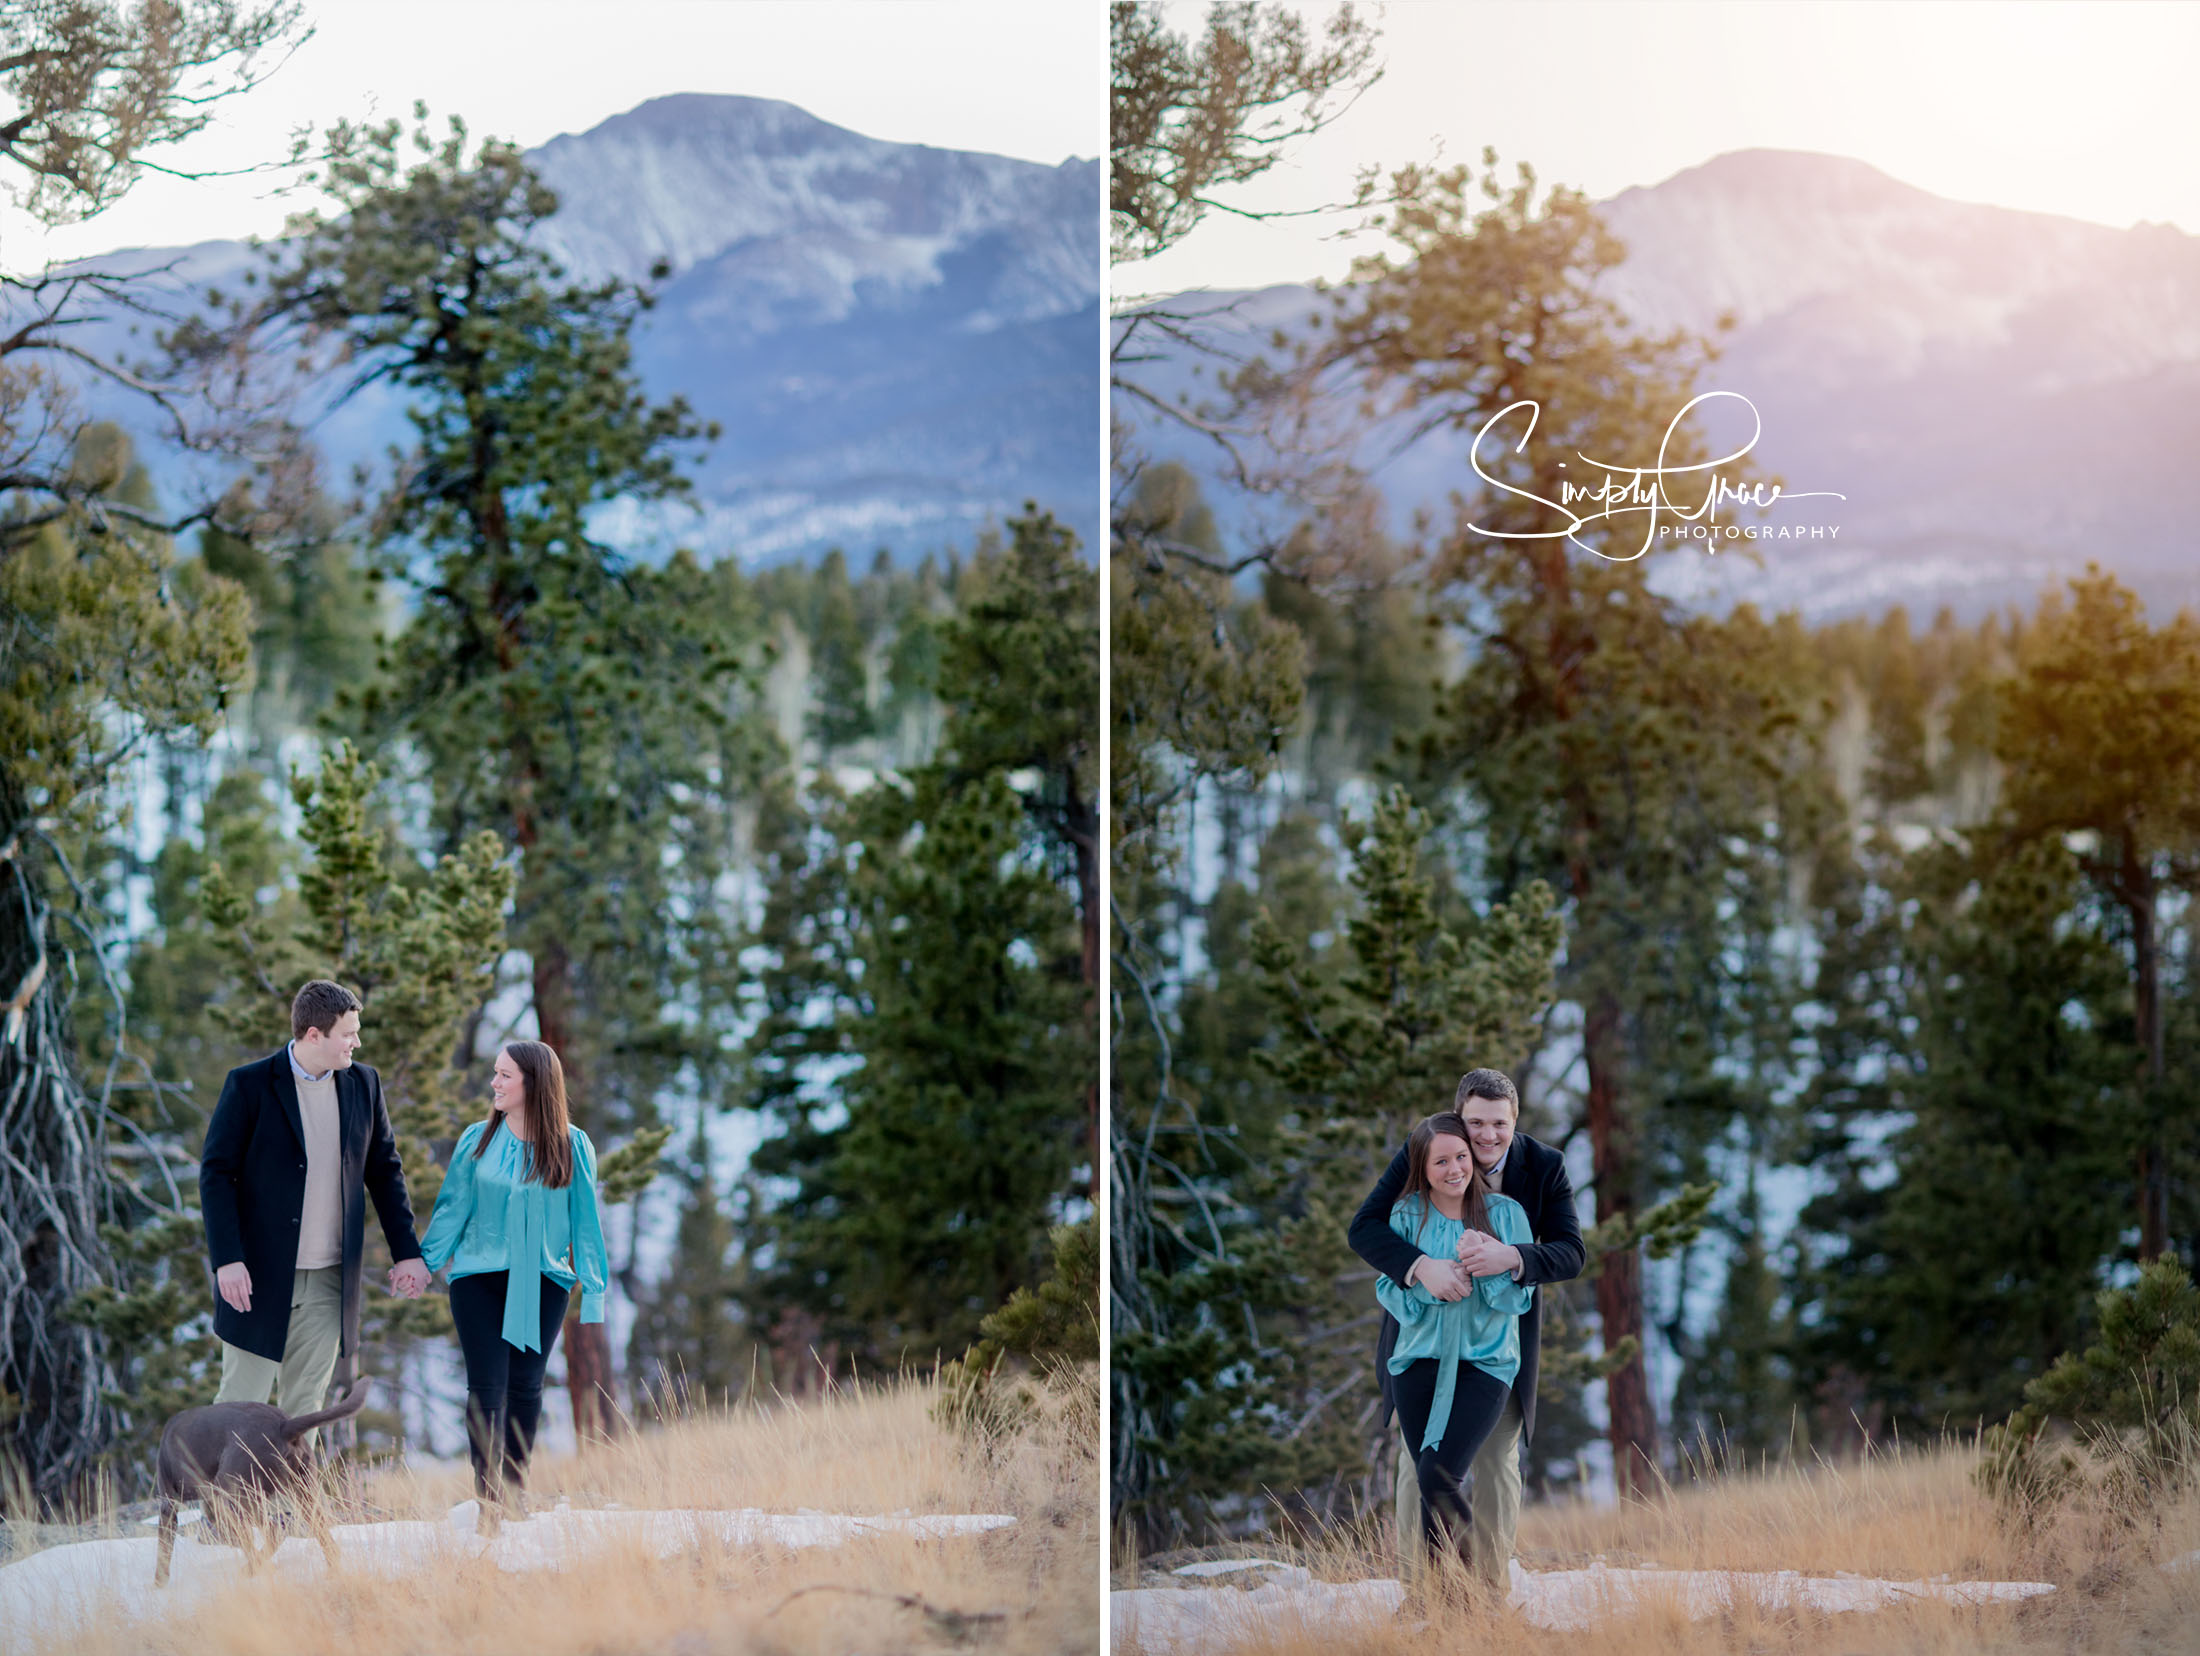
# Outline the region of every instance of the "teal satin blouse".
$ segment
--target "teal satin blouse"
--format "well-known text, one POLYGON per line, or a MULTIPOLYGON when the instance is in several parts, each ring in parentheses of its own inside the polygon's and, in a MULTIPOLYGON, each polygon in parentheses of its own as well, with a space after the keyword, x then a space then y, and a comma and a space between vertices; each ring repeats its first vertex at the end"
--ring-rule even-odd
POLYGON ((473 1153, 487 1127, 475 1122, 459 1139, 422 1243, 422 1258, 432 1271, 449 1265, 448 1279, 500 1271, 513 1272, 512 1291, 507 1291, 502 1336, 513 1347, 529 1351, 543 1350, 539 1292, 521 1291, 527 1271, 553 1280, 570 1290, 577 1280, 582 1290, 580 1321, 603 1322, 608 1269, 596 1189, 596 1159, 589 1138, 577 1127, 570 1128, 575 1172, 568 1188, 552 1190, 531 1179, 532 1146, 501 1130, 478 1160, 473 1153))
MULTIPOLYGON (((1518 1284, 1507 1274, 1476 1277, 1474 1292, 1455 1302, 1440 1301, 1417 1283, 1407 1290, 1378 1273, 1376 1292, 1379 1302, 1400 1322, 1400 1333, 1388 1367, 1395 1376, 1415 1360, 1434 1359, 1440 1364, 1422 1449, 1439 1445, 1454 1397, 1459 1363, 1471 1363, 1510 1388, 1520 1369, 1519 1318, 1533 1303, 1534 1287, 1518 1284)), ((1390 1220, 1392 1230, 1437 1258, 1451 1258, 1466 1227, 1415 1197, 1395 1204, 1390 1220)), ((1492 1230, 1499 1240, 1516 1245, 1534 1241, 1523 1206, 1502 1194, 1490 1193, 1485 1199, 1492 1230)))

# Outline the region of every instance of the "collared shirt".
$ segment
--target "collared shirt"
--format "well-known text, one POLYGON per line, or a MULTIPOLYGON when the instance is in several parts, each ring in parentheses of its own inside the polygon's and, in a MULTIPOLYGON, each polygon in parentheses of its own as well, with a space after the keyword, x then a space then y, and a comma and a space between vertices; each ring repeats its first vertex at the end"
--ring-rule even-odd
POLYGON ((296 1044, 294 1039, 285 1046, 294 1074, 301 1079, 318 1082, 327 1078, 333 1071, 333 1067, 317 1075, 305 1070, 299 1062, 296 1053, 296 1044))

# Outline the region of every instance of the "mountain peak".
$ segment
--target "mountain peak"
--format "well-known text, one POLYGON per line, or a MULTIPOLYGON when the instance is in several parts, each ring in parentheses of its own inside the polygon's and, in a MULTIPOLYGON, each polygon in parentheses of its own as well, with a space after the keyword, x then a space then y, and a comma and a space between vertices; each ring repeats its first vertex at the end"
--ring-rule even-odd
POLYGON ((538 153, 547 154, 563 146, 616 142, 702 146, 760 154, 798 154, 824 147, 860 147, 883 143, 834 124, 784 100, 736 94, 680 93, 657 97, 604 120, 581 134, 563 134, 547 142, 538 153))
MULTIPOLYGON (((660 257, 684 272, 731 250, 799 236, 814 248, 897 244, 889 263, 897 270, 935 269, 938 256, 992 234, 1029 239, 1035 228, 1072 222, 1098 184, 1097 162, 1058 167, 1008 157, 880 140, 849 131, 782 100, 692 92, 656 98, 578 135, 561 135, 528 157, 565 205, 543 231, 543 242, 576 276, 641 279, 660 257)), ((1080 303, 1096 282, 1089 250, 1080 245, 1075 259, 1056 259, 1080 303)))
POLYGON ((1971 330, 1994 335, 2046 293, 2065 290, 2081 271, 2094 270, 2129 233, 2048 214, 1946 199, 1850 157, 1756 148, 1724 154, 1651 186, 1628 188, 1601 206, 1606 222, 1630 249, 1627 261, 1606 278, 1606 290, 1641 326, 1709 332, 1724 313, 1747 325, 1804 305, 1836 302, 1882 317, 1908 311, 1934 316, 1932 327, 1901 329, 1904 354, 1960 316, 1971 330))
POLYGON ((1851 200, 1864 195, 1891 197, 1928 194, 1892 177, 1877 167, 1855 158, 1818 152, 1759 147, 1726 152, 1678 172, 1656 186, 1630 188, 1622 197, 1647 189, 1684 194, 1699 190, 1712 190, 1731 195, 1791 194, 1801 192, 1815 197, 1851 200))

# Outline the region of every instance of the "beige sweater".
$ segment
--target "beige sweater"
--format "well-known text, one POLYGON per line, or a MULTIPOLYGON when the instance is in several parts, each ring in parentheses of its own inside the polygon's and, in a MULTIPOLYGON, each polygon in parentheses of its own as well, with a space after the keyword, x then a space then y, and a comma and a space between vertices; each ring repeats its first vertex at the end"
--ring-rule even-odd
POLYGON ((342 1261, 342 1216, 340 1136, 335 1074, 333 1069, 316 1082, 294 1073, 304 1132, 307 1169, 296 1264, 298 1270, 336 1266, 342 1261))

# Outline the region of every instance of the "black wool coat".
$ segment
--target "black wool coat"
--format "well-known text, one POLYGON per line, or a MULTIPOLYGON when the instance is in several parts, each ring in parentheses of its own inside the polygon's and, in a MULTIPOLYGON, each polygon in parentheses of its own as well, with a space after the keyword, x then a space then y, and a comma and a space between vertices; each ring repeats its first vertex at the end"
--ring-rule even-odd
MULTIPOLYGON (((1536 1241, 1520 1245, 1523 1265, 1520 1281, 1531 1286, 1578 1277, 1586 1258, 1571 1185, 1560 1152, 1524 1134, 1514 1134, 1501 1178, 1501 1193, 1521 1203, 1536 1241)), ((1353 1219, 1347 1241, 1357 1256, 1404 1288, 1406 1275, 1423 1252, 1390 1229, 1390 1214, 1408 1179, 1406 1151, 1402 1146, 1353 1219)), ((1526 1438, 1533 1438, 1543 1296, 1538 1294, 1520 1320, 1521 1366, 1514 1385, 1526 1438)), ((1382 1316, 1377 1348, 1377 1372, 1385 1409, 1395 1409, 1389 1362, 1400 1329, 1387 1310, 1382 1316)))
MULTIPOLYGON (((202 1214, 213 1268, 242 1260, 252 1279, 252 1310, 239 1313, 217 1297, 213 1330, 221 1340, 271 1360, 281 1360, 287 1338, 306 1179, 306 1157, 300 1106, 288 1048, 229 1072, 207 1131, 199 1172, 202 1214)), ((343 1306, 341 1352, 357 1352, 359 1341, 365 1200, 371 1196, 394 1261, 421 1256, 402 1169, 376 1070, 356 1063, 335 1072, 339 1123, 343 1306)))

